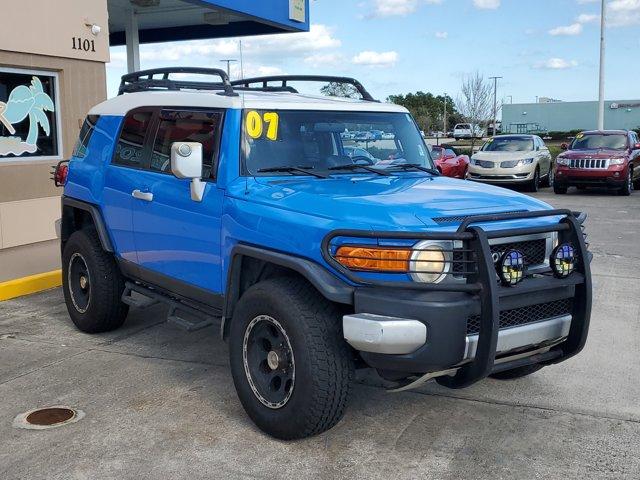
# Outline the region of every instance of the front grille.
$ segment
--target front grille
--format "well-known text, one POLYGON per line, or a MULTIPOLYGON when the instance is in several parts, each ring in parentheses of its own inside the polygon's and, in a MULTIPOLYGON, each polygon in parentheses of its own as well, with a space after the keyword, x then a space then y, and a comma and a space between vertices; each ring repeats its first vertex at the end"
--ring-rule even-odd
POLYGON ((570 168, 585 169, 600 169, 605 170, 609 168, 609 159, 570 159, 570 168))
POLYGON ((491 161, 481 160, 475 160, 475 165, 476 165, 483 168, 493 168, 495 164, 491 161))
POLYGON ((546 259, 546 239, 542 238, 541 239, 497 244, 490 245, 492 254, 496 254, 497 257, 501 257, 502 254, 510 250, 519 250, 524 254, 526 265, 538 265, 544 263, 546 259))
MULTIPOLYGON (((560 316, 571 315, 573 306, 573 299, 569 298, 514 309, 501 311, 499 315, 499 329, 505 329, 520 326, 560 316)), ((471 335, 478 334, 480 330, 480 315, 475 315, 468 318, 467 325, 467 335, 471 335)))

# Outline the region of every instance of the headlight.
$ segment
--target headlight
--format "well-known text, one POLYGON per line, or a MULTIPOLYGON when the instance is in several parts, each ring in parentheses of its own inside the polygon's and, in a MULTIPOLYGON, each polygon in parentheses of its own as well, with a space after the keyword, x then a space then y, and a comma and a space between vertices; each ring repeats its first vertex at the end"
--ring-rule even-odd
POLYGON ((525 268, 524 254, 518 250, 509 250, 503 254, 499 263, 499 269, 498 271, 500 279, 505 286, 514 286, 518 283, 523 280, 525 268))
POLYGON ((569 166, 570 164, 570 160, 569 158, 557 157, 556 161, 557 165, 569 166))
POLYGON ((620 158, 613 158, 609 159, 609 164, 612 165, 622 165, 626 162, 626 158, 622 157, 620 158))
POLYGON ((564 278, 570 275, 575 270, 575 252, 573 246, 567 243, 564 243, 553 249, 550 260, 550 264, 556 277, 560 278, 564 278))
POLYGON ((427 283, 439 283, 444 280, 451 269, 452 261, 452 242, 427 241, 418 242, 413 248, 413 252, 411 256, 410 265, 411 276, 415 281, 427 283))
POLYGON ((476 165, 476 159, 472 157, 470 160, 470 164, 472 165, 476 165))

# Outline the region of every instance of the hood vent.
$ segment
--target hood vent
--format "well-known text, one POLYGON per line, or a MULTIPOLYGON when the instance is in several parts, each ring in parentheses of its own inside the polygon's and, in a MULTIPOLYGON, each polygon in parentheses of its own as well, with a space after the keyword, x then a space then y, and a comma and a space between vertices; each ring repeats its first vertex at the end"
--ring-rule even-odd
POLYGON ((516 210, 518 211, 496 212, 491 212, 473 215, 464 215, 441 217, 437 217, 431 219, 435 222, 440 225, 445 224, 459 224, 469 218, 484 216, 490 214, 512 214, 525 212, 527 210, 516 210))

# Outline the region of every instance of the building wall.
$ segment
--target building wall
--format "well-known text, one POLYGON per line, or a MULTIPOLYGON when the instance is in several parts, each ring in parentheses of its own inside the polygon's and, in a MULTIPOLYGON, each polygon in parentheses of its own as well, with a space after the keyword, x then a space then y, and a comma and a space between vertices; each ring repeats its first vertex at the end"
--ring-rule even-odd
MULTIPOLYGON (((56 122, 59 133, 58 156, 40 157, 0 153, 0 282, 59 269, 60 253, 54 226, 55 220, 60 217, 60 201, 61 189, 54 186, 51 177, 52 166, 60 159, 67 159, 71 156, 81 124, 90 108, 106 98, 106 72, 104 62, 108 60, 108 33, 105 0, 87 2, 83 0, 25 0, 20 7, 3 11, 3 31, 0 35, 0 72, 55 72, 57 76, 56 122), (72 36, 93 38, 99 45, 95 52, 73 51, 72 36), (85 23, 99 23, 103 29, 98 36, 92 36, 85 23), (28 14, 30 20, 21 18, 28 14)), ((4 91, 0 101, 6 106, 10 98, 8 91, 4 91)), ((0 125, 0 136, 10 136, 6 128, 0 125)), ((39 141, 45 135, 44 129, 39 127, 39 141)))
MULTIPOLYGON (((521 124, 539 124, 543 131, 564 131, 597 129, 597 122, 598 102, 591 101, 583 102, 534 103, 524 104, 504 104, 502 110, 502 121, 503 129, 508 129, 510 125, 521 124)), ((640 127, 640 100, 626 100, 622 101, 605 101, 605 129, 635 129, 640 127), (611 108, 612 104, 618 105, 620 108, 611 108)))

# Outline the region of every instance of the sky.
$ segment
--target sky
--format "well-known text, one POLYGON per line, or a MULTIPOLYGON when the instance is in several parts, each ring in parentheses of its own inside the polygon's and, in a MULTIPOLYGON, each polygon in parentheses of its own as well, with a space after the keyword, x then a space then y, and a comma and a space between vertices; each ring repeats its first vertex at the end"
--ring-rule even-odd
MULTIPOLYGON (((244 77, 272 74, 307 74, 348 75, 359 79, 376 98, 385 99, 388 95, 421 91, 458 97, 463 77, 477 71, 486 77, 501 76, 498 85, 498 98, 506 102, 521 103, 534 102, 538 95, 567 101, 596 100, 598 91, 600 0, 310 0, 310 32, 244 38, 242 42, 244 77)), ((608 0, 605 97, 610 100, 639 99, 638 82, 640 75, 640 0, 608 0)), ((238 38, 141 45, 141 69, 168 66, 197 66, 222 67, 222 58, 239 58, 238 38)), ((124 47, 113 47, 107 71, 109 97, 115 95, 120 76, 125 73, 126 56, 124 47)), ((240 64, 232 64, 232 78, 240 78, 240 64)))

